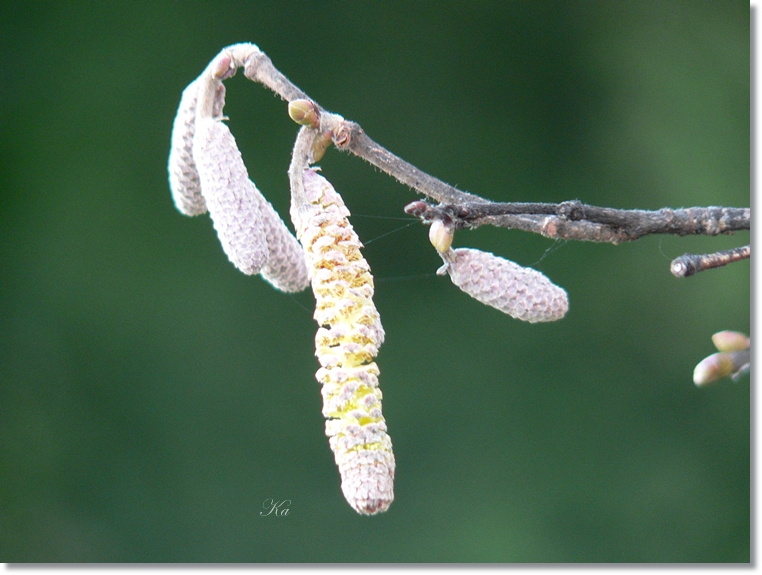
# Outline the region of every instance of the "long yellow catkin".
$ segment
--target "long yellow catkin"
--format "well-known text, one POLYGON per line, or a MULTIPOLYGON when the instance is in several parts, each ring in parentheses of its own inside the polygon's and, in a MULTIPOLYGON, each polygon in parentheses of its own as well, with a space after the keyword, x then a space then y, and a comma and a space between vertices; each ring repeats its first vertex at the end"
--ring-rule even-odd
POLYGON ((326 431, 342 480, 342 490, 347 501, 358 513, 370 515, 387 510, 393 499, 393 483, 395 464, 391 442, 381 410, 382 395, 378 385, 379 369, 373 360, 385 337, 373 300, 374 286, 369 266, 360 251, 362 245, 347 218, 349 213, 341 198, 328 181, 313 170, 306 170, 303 176, 304 188, 309 208, 299 222, 298 236, 305 250, 308 267, 312 275, 312 286, 316 301, 315 319, 319 325, 316 337, 316 355, 321 366, 315 376, 322 385, 326 431))

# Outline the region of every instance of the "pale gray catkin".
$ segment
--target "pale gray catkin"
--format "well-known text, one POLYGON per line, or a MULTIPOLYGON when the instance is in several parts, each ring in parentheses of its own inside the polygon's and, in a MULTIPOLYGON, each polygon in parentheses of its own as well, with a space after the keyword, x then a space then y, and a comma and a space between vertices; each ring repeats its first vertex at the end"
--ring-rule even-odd
POLYGON ((228 127, 219 120, 206 117, 197 117, 193 147, 193 154, 199 177, 200 187, 223 249, 232 263, 246 274, 258 274, 266 264, 269 257, 267 240, 258 192, 250 180, 234 138, 228 127))
MULTIPOLYGON (((171 145, 168 163, 169 184, 173 200, 178 211, 187 216, 195 216, 203 214, 207 211, 206 203, 201 192, 198 173, 193 156, 193 142, 195 131, 197 98, 199 81, 197 78, 183 92, 174 121, 171 138, 171 145)), ((213 114, 217 116, 221 114, 225 101, 225 84, 219 83, 215 97, 213 114)))
POLYGON ((224 249, 233 263, 246 273, 254 273, 261 268, 261 276, 277 289, 287 292, 301 291, 309 285, 308 273, 302 248, 281 218, 248 177, 234 140, 227 127, 219 122, 224 105, 225 87, 221 82, 215 82, 212 116, 197 118, 197 107, 200 85, 211 80, 204 74, 184 89, 174 122, 168 166, 170 189, 177 209, 185 215, 194 216, 207 212, 207 195, 212 196, 213 212, 212 217, 224 249), (204 126, 197 137, 202 140, 196 147, 195 153, 201 155, 198 163, 193 155, 197 121, 204 126), (266 264, 262 259, 261 246, 263 233, 267 244, 266 264), (197 163, 201 164, 204 175, 203 190, 197 163), (261 222, 261 232, 252 228, 258 218, 261 222), (244 176, 249 186, 245 190, 244 176), (253 241, 247 248, 247 238, 253 241))
POLYGON ((460 248, 451 251, 448 255, 446 269, 455 285, 476 299, 518 319, 532 323, 537 322, 555 321, 562 318, 568 310, 568 299, 566 291, 555 285, 543 274, 530 268, 526 268, 490 253, 468 248, 460 248))
POLYGON ((299 292, 309 286, 310 280, 304 251, 298 241, 272 206, 258 191, 252 181, 251 184, 260 200, 260 209, 262 216, 265 233, 267 237, 269 257, 267 263, 261 271, 261 276, 275 288, 285 292, 299 292))

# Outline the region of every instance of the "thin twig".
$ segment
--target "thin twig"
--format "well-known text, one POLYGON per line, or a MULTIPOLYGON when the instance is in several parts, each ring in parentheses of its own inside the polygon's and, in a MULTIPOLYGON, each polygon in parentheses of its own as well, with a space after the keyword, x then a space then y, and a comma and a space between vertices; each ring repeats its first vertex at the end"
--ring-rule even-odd
POLYGON ((303 181, 303 172, 308 169, 312 160, 312 153, 311 146, 317 134, 315 130, 304 125, 298 132, 292 154, 292 158, 288 172, 291 189, 291 215, 298 232, 299 228, 298 223, 303 217, 303 212, 310 203, 306 198, 303 181))
POLYGON ((357 123, 344 120, 339 126, 328 126, 334 135, 333 140, 337 148, 344 151, 348 151, 361 158, 419 192, 439 202, 449 204, 462 204, 466 203, 477 204, 489 201, 473 194, 461 191, 422 171, 394 154, 370 138, 357 123))
POLYGON ((717 207, 676 209, 664 208, 656 211, 604 208, 583 204, 577 201, 567 201, 558 204, 548 203, 479 203, 475 205, 443 206, 454 218, 472 227, 482 219, 489 217, 520 214, 531 215, 554 215, 563 220, 574 221, 585 221, 625 231, 634 239, 650 234, 659 233, 686 235, 695 234, 712 235, 750 229, 750 210, 746 208, 729 208, 717 207))
POLYGON ((688 277, 702 271, 719 267, 738 261, 750 258, 750 245, 709 254, 685 254, 673 260, 670 267, 671 272, 677 277, 688 277))

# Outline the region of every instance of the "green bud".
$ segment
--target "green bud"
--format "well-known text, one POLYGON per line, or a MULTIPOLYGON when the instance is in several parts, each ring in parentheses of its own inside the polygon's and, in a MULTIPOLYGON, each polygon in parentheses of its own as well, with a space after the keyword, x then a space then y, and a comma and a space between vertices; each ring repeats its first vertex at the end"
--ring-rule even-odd
POLYGON ((454 234, 451 226, 447 226, 442 220, 438 219, 432 222, 429 231, 429 240, 439 253, 446 253, 450 248, 453 240, 454 234))
POLYGON ((288 103, 288 112, 291 119, 300 125, 304 125, 313 128, 317 128, 319 121, 319 113, 317 107, 312 101, 304 99, 297 99, 288 103))
POLYGON ((697 386, 704 386, 723 378, 731 375, 735 372, 736 367, 731 356, 726 353, 715 353, 705 358, 695 367, 693 376, 694 382, 697 386))
POLYGON ((325 152, 332 142, 332 136, 331 132, 324 132, 316 137, 312 145, 312 158, 310 163, 314 163, 320 161, 325 153, 325 152))
POLYGON ((750 348, 750 340, 745 334, 733 331, 722 331, 714 334, 712 337, 713 342, 717 349, 722 352, 727 352, 742 351, 750 348))

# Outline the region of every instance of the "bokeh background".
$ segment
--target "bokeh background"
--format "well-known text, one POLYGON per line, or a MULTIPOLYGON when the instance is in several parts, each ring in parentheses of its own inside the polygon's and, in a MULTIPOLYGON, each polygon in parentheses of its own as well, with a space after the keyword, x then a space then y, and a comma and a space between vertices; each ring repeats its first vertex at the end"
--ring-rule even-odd
MULTIPOLYGON (((568 291, 572 308, 563 322, 525 325, 469 298, 434 272, 441 263, 420 224, 396 218, 417 195, 356 158, 331 150, 320 165, 350 207, 377 280, 376 300, 388 336, 378 359, 386 416, 397 457, 396 500, 386 515, 360 517, 345 503, 324 429, 314 353, 311 292, 289 296, 237 271, 225 258, 208 217, 183 218, 171 203, 166 174, 170 129, 181 91, 223 46, 245 40, 257 43, 282 71, 323 106, 361 123, 371 137, 428 172, 469 191, 502 201, 558 201, 576 198, 595 205, 648 209, 702 205, 750 205, 750 15, 746 2, 467 2, 4 2, 0 13, 0 559, 10 562, 690 562, 750 560, 750 379, 697 389, 692 382, 693 366, 714 350, 709 336, 722 329, 750 330, 750 265, 746 262, 678 281, 667 271, 671 257, 744 245, 750 234, 718 238, 648 237, 628 246, 562 243, 529 234, 487 228, 456 234, 455 245, 480 248, 539 269, 568 291), (287 517, 259 516, 267 498, 292 501, 287 517)), ((282 214, 288 211, 287 165, 296 129, 279 98, 239 76, 229 81, 226 112, 253 179, 282 214)))

